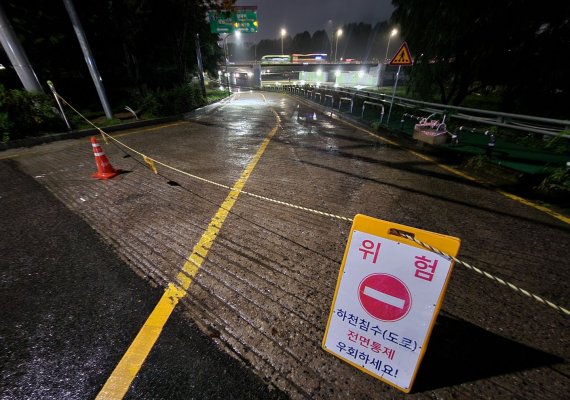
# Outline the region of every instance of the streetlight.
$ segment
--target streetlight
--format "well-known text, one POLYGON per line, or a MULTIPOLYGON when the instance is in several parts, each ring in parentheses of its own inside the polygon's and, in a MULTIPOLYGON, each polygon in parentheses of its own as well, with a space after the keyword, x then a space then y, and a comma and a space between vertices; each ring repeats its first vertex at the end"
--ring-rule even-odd
POLYGON ((343 31, 343 30, 339 28, 336 33, 336 37, 335 54, 335 63, 337 60, 337 56, 338 44, 338 40, 341 35, 342 37, 343 31))
POLYGON ((231 33, 227 33, 222 40, 222 46, 224 51, 224 55, 226 66, 227 64, 228 55, 227 44, 227 40, 231 33))
POLYGON ((388 55, 390 43, 391 37, 395 36, 398 32, 399 31, 395 28, 393 29, 392 29, 391 33, 390 33, 387 45, 385 60, 385 61, 388 60, 388 55))
MULTIPOLYGON (((223 44, 225 59, 225 75, 227 79, 228 93, 231 93, 230 88, 230 81, 229 77, 227 63, 228 65, 228 56, 227 39, 233 34, 231 33, 227 33, 223 39, 223 44)), ((240 38, 241 32, 239 31, 234 31, 236 38, 240 38)))
POLYGON ((285 29, 283 27, 280 32, 281 36, 281 52, 282 56, 284 54, 283 41, 286 34, 287 33, 285 29))
MULTIPOLYGON (((223 39, 223 46, 226 59, 226 64, 228 60, 229 62, 229 51, 228 47, 227 40, 232 34, 233 33, 227 33, 223 39)), ((233 34, 235 34, 235 38, 238 40, 240 39, 241 35, 241 31, 234 31, 233 34)))

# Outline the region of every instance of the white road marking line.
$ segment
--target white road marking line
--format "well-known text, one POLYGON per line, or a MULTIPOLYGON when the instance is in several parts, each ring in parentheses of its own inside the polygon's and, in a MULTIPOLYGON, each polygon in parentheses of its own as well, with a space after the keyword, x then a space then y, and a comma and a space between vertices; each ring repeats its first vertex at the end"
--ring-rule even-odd
POLYGON ((390 295, 367 286, 365 286, 363 293, 364 294, 375 299, 379 301, 401 309, 403 309, 405 304, 405 300, 390 295))

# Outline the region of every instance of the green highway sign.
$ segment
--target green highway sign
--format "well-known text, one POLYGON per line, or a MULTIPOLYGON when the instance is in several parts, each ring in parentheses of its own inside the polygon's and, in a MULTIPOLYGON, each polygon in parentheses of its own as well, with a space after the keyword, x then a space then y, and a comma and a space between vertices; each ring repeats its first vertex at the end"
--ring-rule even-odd
POLYGON ((210 23, 211 33, 230 33, 234 32, 234 22, 232 14, 229 12, 225 12, 209 11, 208 15, 210 23))
POLYGON ((248 33, 253 33, 257 32, 258 25, 257 16, 257 9, 237 9, 235 15, 235 26, 237 30, 248 33))
POLYGON ((209 11, 208 14, 212 34, 213 33, 231 33, 238 31, 248 33, 254 33, 258 31, 257 11, 257 7, 235 7, 233 11, 209 11))

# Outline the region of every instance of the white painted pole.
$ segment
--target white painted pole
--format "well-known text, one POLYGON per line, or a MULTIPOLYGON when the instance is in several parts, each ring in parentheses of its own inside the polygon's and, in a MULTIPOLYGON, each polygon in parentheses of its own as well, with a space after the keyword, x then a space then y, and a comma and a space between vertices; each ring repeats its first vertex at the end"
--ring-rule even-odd
POLYGON ((386 125, 389 126, 390 117, 394 100, 395 94, 397 87, 399 77, 401 66, 399 66, 398 69, 396 76, 396 78, 393 91, 392 100, 390 104, 389 113, 388 113, 386 125))
POLYGON ((0 4, 0 41, 9 59, 24 87, 29 92, 44 92, 35 73, 27 57, 25 52, 18 39, 8 19, 5 14, 3 9, 0 4))
POLYGON ((107 99, 104 87, 103 88, 102 80, 93 57, 86 37, 82 26, 71 0, 63 0, 66 9, 70 18, 81 48, 90 73, 98 94, 106 116, 109 120, 113 118, 112 112, 107 99))

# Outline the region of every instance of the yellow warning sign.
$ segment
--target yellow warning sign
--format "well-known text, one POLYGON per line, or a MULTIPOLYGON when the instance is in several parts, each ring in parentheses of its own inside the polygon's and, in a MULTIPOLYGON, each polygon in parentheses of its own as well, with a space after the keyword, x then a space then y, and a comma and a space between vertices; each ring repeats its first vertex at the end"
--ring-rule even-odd
POLYGON ((453 261, 451 257, 432 252, 400 234, 403 233, 455 257, 460 247, 461 239, 381 220, 360 214, 355 216, 339 273, 336 288, 322 345, 323 349, 360 370, 377 378, 405 392, 410 392, 444 298, 444 294, 453 268, 453 261))
POLYGON ((391 65, 406 66, 411 66, 413 63, 410 51, 406 42, 403 42, 403 43, 399 49, 391 60, 389 64, 391 65))

